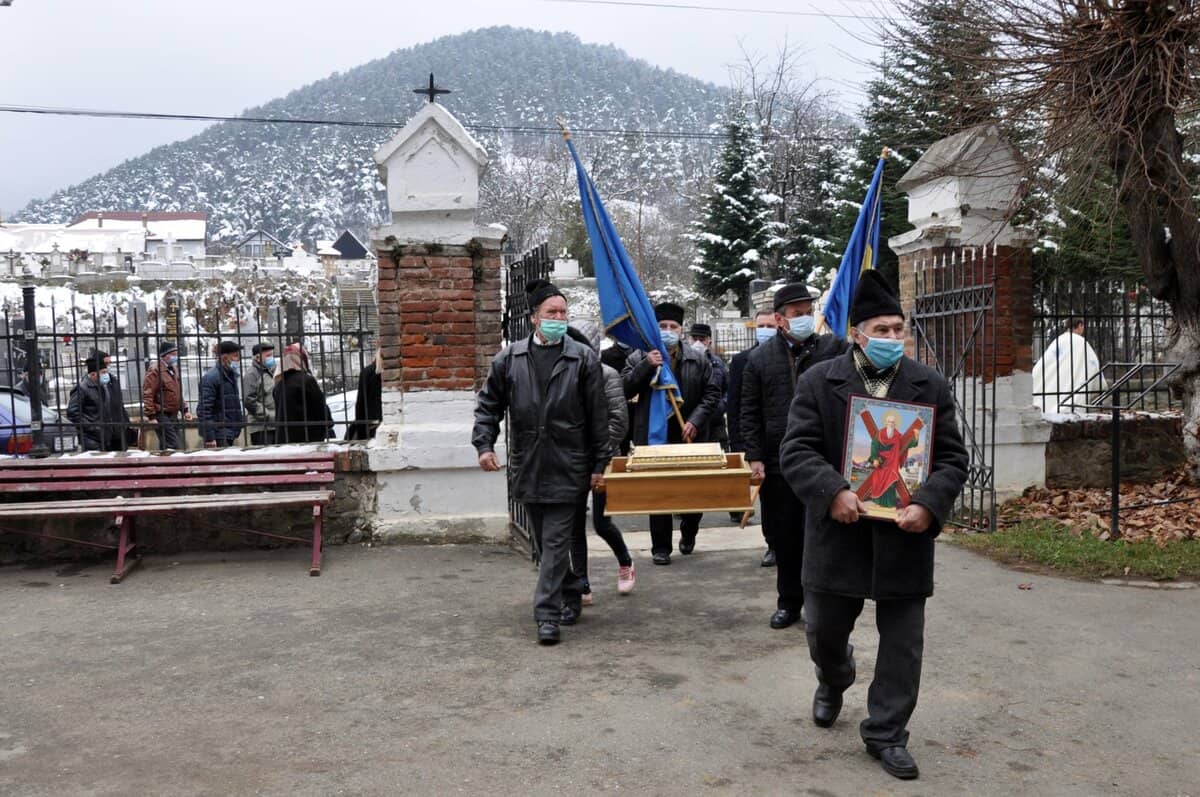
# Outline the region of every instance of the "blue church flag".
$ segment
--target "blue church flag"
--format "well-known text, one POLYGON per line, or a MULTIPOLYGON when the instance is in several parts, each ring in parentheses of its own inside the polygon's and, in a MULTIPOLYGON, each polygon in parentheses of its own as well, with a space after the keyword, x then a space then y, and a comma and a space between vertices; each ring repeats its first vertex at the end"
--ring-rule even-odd
POLYGON ((823 314, 825 324, 834 335, 844 336, 848 333, 850 308, 860 274, 865 270, 873 268, 879 245, 881 214, 881 185, 883 172, 888 154, 886 149, 878 162, 851 236, 830 290, 823 314))
POLYGON ((594 270, 604 328, 617 340, 641 351, 659 350, 663 355, 663 364, 659 370, 651 396, 649 417, 648 444, 665 444, 668 439, 668 425, 672 412, 666 390, 678 390, 678 385, 670 367, 670 357, 662 341, 653 308, 637 275, 636 270, 619 237, 589 175, 584 168, 569 137, 566 142, 576 168, 584 221, 592 251, 594 270))

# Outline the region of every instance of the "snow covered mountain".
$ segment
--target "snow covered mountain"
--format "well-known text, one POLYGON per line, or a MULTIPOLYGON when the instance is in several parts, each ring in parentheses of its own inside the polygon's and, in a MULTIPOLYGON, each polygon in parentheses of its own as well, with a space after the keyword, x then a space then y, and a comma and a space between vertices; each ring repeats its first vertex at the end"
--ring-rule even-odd
MULTIPOLYGON (((566 117, 575 129, 705 131, 719 118, 728 94, 714 85, 633 59, 614 47, 584 44, 574 35, 501 27, 441 38, 330 76, 245 112, 245 116, 363 121, 396 121, 397 129, 425 100, 410 92, 432 73, 453 93, 438 99, 468 126, 553 127, 556 115, 566 117)), ((396 129, 232 122, 218 124, 185 141, 163 146, 49 197, 31 202, 17 217, 28 222, 64 222, 87 210, 204 210, 210 214, 209 229, 213 241, 227 242, 260 227, 288 241, 333 238, 343 228, 362 236, 384 214, 384 197, 371 154, 396 129)), ((650 204, 679 197, 680 185, 707 169, 715 142, 614 133, 594 138, 579 137, 581 150, 590 151, 589 168, 607 195, 637 194, 650 204)), ((493 155, 492 182, 509 180, 504 164, 507 155, 540 151, 554 154, 555 134, 476 130, 472 131, 493 155)), ((515 204, 499 202, 480 211, 488 220, 509 223, 515 204)), ((510 194, 521 189, 515 185, 484 192, 484 197, 510 194)))

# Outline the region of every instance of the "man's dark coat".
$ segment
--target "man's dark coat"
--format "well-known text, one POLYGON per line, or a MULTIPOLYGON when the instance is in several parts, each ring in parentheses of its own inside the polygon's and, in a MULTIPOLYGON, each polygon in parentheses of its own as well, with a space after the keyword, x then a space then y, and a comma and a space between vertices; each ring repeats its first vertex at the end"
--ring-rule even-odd
POLYGON ((783 475, 807 509, 802 581, 805 589, 848 596, 881 599, 928 597, 933 591, 934 540, 951 513, 967 476, 968 457, 955 421, 953 397, 947 381, 934 370, 905 357, 886 398, 936 406, 930 476, 913 496, 913 501, 929 510, 935 519, 928 530, 918 534, 902 531, 892 522, 865 520, 846 525, 833 520, 828 511, 835 495, 849 486, 841 473, 849 396, 867 393, 853 362, 852 351, 842 356, 813 366, 799 379, 780 453, 783 475))
POLYGON ((800 347, 801 355, 797 357, 786 337, 780 333, 751 350, 741 379, 740 434, 746 461, 762 461, 768 474, 780 474, 779 447, 787 428, 789 411, 797 378, 815 364, 836 357, 846 351, 849 345, 844 338, 833 335, 813 336, 800 347))
MULTIPOLYGON (((712 368, 705 353, 698 352, 685 345, 679 345, 680 363, 674 374, 682 394, 681 411, 684 421, 692 423, 703 440, 710 421, 714 418, 722 397, 719 385, 713 377, 712 368)), ((657 369, 646 357, 645 352, 635 351, 629 356, 623 375, 626 396, 631 399, 637 397, 632 420, 634 445, 647 444, 652 387, 651 381, 657 369)), ((679 424, 672 411, 668 426, 670 438, 673 442, 681 441, 679 424)))

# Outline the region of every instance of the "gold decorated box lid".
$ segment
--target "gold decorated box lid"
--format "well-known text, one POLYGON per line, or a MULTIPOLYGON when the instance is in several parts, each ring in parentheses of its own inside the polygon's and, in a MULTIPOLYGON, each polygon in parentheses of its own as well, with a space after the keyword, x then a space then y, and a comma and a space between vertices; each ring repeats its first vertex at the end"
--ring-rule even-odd
POLYGON ((726 457, 719 443, 708 443, 646 445, 634 447, 631 451, 626 466, 627 471, 647 470, 726 468, 726 457))

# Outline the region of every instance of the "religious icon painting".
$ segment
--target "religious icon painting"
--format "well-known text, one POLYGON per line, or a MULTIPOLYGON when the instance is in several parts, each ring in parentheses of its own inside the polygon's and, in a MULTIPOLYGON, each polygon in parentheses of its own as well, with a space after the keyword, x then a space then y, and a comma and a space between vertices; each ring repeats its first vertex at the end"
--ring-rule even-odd
POLYGON ((929 476, 935 408, 931 405, 854 395, 850 397, 842 473, 867 509, 867 517, 894 521, 900 508, 907 505, 929 476))

